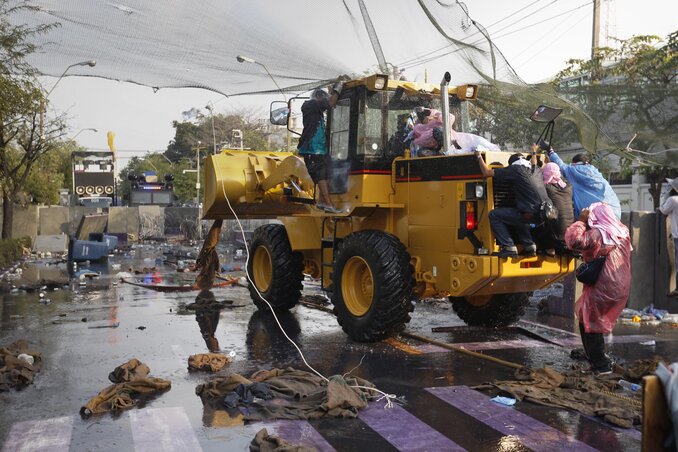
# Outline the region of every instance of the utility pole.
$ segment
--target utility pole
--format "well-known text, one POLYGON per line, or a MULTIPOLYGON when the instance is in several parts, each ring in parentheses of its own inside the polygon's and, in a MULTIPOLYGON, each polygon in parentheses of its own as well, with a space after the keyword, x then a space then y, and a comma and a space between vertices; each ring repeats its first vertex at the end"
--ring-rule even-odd
POLYGON ((196 169, 196 177, 197 207, 197 218, 196 222, 197 230, 197 236, 198 240, 202 240, 201 223, 201 213, 200 190, 201 187, 200 182, 200 157, 201 141, 198 141, 198 146, 195 147, 196 153, 196 162, 197 160, 196 169))
POLYGON ((596 51, 599 47, 600 33, 600 8, 601 0, 593 0, 593 19, 592 38, 591 59, 593 60, 595 56, 596 51))

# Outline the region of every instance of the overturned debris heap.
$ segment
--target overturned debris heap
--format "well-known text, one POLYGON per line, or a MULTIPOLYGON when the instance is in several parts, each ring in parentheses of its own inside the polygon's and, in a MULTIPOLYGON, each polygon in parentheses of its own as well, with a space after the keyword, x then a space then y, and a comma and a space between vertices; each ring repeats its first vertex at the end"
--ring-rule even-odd
POLYGON ((39 372, 41 365, 41 354, 37 352, 29 350, 28 342, 24 340, 18 340, 8 346, 0 348, 0 392, 8 391, 13 388, 21 388, 32 384, 34 373, 39 372))

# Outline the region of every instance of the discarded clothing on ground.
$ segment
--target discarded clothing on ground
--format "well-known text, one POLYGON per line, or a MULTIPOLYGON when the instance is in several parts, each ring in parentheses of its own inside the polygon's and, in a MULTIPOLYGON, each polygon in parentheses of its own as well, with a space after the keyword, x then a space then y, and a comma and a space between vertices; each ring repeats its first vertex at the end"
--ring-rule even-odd
POLYGON ((33 375, 40 370, 41 364, 41 354, 37 352, 29 350, 27 341, 23 340, 18 340, 6 347, 0 348, 0 392, 8 391, 12 388, 20 388, 32 384, 33 380, 33 375), (23 354, 33 357, 33 363, 18 357, 23 354))
POLYGON ((641 408, 640 395, 620 397, 615 391, 617 387, 616 381, 621 377, 617 374, 612 374, 605 379, 597 378, 591 374, 584 374, 579 371, 568 371, 561 374, 548 366, 541 369, 533 370, 525 368, 516 370, 516 381, 499 381, 478 386, 473 389, 496 391, 507 393, 521 401, 528 401, 547 406, 571 409, 590 416, 597 416, 612 424, 625 428, 629 428, 640 423, 641 408))
POLYGON ((283 369, 262 370, 254 373, 249 379, 237 374, 215 378, 207 383, 196 386, 196 392, 202 399, 204 403, 221 403, 227 395, 235 391, 239 385, 250 386, 254 383, 266 383, 271 391, 273 398, 269 400, 256 400, 246 406, 238 405, 246 420, 281 419, 316 419, 324 417, 332 417, 355 418, 359 410, 365 408, 368 402, 375 394, 367 388, 375 387, 369 382, 357 377, 332 376, 328 382, 313 373, 289 368, 283 369), (361 386, 365 388, 358 388, 354 386, 361 386))
POLYGON ((617 374, 621 375, 623 379, 639 384, 644 376, 654 374, 659 364, 663 361, 661 357, 656 356, 650 359, 642 359, 636 360, 624 366, 615 365, 613 370, 617 374))
POLYGON ((676 434, 678 426, 678 363, 671 363, 668 367, 661 363, 660 363, 656 370, 656 374, 661 381, 663 385, 669 411, 673 424, 673 429, 672 434, 666 441, 664 446, 668 448, 674 447, 678 451, 678 435, 676 434))
POLYGON ((202 354, 195 354, 188 357, 188 366, 189 370, 203 370, 213 372, 218 372, 230 362, 230 359, 225 355, 217 353, 206 353, 202 354))
POLYGON ((250 452, 314 452, 316 449, 300 445, 294 445, 277 436, 269 435, 265 428, 258 431, 255 437, 250 444, 250 452))
POLYGON ((135 379, 147 377, 150 372, 149 367, 135 358, 115 368, 114 371, 109 374, 108 378, 113 383, 119 383, 128 382, 135 379))
POLYGON ((269 386, 266 383, 256 382, 251 384, 241 384, 236 387, 233 392, 226 395, 223 402, 226 408, 235 408, 239 405, 248 405, 254 402, 256 398, 265 400, 269 400, 275 398, 269 386))
POLYGON ((147 376, 150 371, 149 367, 136 359, 132 359, 119 367, 109 374, 109 380, 119 382, 105 388, 87 402, 80 410, 81 416, 85 417, 95 414, 125 410, 135 406, 137 398, 154 395, 159 392, 169 390, 172 382, 163 379, 147 376))

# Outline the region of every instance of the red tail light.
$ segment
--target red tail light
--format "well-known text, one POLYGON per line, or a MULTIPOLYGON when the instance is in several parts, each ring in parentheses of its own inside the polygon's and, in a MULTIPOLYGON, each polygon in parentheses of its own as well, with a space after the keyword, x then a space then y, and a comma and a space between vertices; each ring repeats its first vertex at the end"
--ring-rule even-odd
POLYGON ((478 225, 477 221, 476 208, 477 202, 466 202, 465 217, 465 222, 466 230, 471 231, 476 230, 478 225))

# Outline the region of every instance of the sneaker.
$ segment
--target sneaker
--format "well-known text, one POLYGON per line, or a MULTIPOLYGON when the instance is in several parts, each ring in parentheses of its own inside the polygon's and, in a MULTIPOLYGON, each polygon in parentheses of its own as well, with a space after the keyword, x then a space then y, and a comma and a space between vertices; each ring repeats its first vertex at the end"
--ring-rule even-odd
POLYGON ((675 297, 678 296, 678 290, 674 290, 670 292, 667 296, 671 297, 675 297))
POLYGON ((514 257, 518 255, 517 248, 514 246, 502 246, 499 252, 494 253, 495 256, 500 257, 514 257))
POLYGON ((534 244, 530 244, 528 245, 524 245, 523 250, 520 255, 529 256, 536 256, 537 250, 536 245, 534 244))

